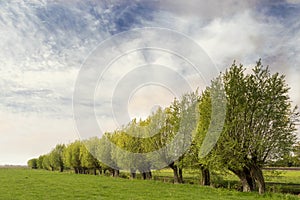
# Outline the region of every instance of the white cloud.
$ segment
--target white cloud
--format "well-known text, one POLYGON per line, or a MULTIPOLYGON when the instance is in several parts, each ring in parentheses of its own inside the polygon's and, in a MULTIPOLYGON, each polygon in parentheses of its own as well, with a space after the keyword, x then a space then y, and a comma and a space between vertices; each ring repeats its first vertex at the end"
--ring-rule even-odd
POLYGON ((300 4, 300 1, 298 0, 285 0, 289 3, 292 4, 300 4))
POLYGON ((200 0, 191 0, 187 1, 175 0, 167 0, 163 1, 159 1, 160 8, 163 10, 166 10, 184 17, 188 16, 195 17, 195 16, 203 20, 207 20, 217 18, 221 18, 230 16, 235 14, 238 12, 244 12, 245 10, 253 8, 257 2, 256 0, 252 1, 225 0, 223 1, 214 0, 208 1, 200 0))

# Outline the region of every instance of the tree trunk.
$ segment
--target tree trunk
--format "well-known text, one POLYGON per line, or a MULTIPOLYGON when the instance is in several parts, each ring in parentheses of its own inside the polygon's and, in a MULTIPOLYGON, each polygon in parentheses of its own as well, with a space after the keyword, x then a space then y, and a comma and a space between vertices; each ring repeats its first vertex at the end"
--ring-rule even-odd
POLYGON ((119 177, 119 170, 115 169, 113 171, 113 177, 119 177))
POLYGON ((210 184, 210 173, 209 169, 205 168, 207 167, 202 166, 200 167, 201 171, 202 178, 201 183, 202 185, 209 186, 210 184))
POLYGON ((108 168, 107 170, 109 171, 110 175, 110 176, 114 177, 115 175, 115 170, 112 168, 108 168))
POLYGON ((254 190, 254 182, 252 176, 250 175, 250 171, 245 167, 244 166, 243 170, 236 170, 230 169, 231 171, 239 177, 241 183, 243 188, 243 192, 249 192, 254 190))
POLYGON ((243 169, 245 176, 247 182, 250 188, 250 191, 254 191, 256 187, 255 185, 255 181, 253 177, 252 175, 251 177, 251 173, 250 170, 246 167, 243 168, 243 169))
POLYGON ((147 176, 146 172, 142 172, 142 174, 141 172, 143 180, 146 180, 147 176))
POLYGON ((251 187, 248 182, 245 176, 243 175, 239 177, 242 184, 242 186, 243 190, 241 191, 246 192, 251 192, 252 191, 251 187))
POLYGON ((178 166, 174 165, 173 170, 174 179, 174 183, 179 183, 179 179, 177 167, 178 166))
POLYGON ((173 170, 174 181, 175 185, 177 183, 179 183, 178 169, 176 165, 173 163, 172 163, 168 166, 173 170))
POLYGON ((102 173, 102 167, 98 167, 99 175, 103 174, 102 173))
POLYGON ((183 183, 184 182, 183 179, 183 173, 182 175, 183 171, 182 168, 179 168, 179 183, 183 183))
POLYGON ((262 171, 260 167, 255 164, 254 163, 251 167, 251 175, 255 180, 256 181, 258 186, 259 194, 261 194, 265 193, 265 189, 266 189, 264 177, 262 171))
POLYGON ((136 177, 136 173, 133 169, 130 174, 131 174, 131 179, 135 179, 136 177))
POLYGON ((147 174, 147 179, 152 179, 152 173, 150 169, 149 172, 145 173, 147 174))

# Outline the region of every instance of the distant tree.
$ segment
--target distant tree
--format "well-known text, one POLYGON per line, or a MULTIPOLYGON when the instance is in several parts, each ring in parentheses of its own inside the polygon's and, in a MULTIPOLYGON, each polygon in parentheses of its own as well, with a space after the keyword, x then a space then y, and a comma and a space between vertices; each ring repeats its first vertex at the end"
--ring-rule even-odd
POLYGON ((204 159, 199 156, 201 146, 206 135, 208 130, 211 118, 211 101, 210 90, 208 87, 202 94, 200 99, 199 106, 199 113, 200 115, 196 133, 191 147, 189 151, 189 155, 188 158, 192 160, 192 167, 200 169, 201 173, 201 184, 204 185, 210 185, 210 174, 209 167, 207 163, 207 159, 204 159))
POLYGON ((191 143, 192 139, 193 132, 196 128, 197 120, 196 114, 197 116, 196 110, 199 99, 198 93, 196 92, 194 93, 184 94, 180 100, 174 99, 171 105, 163 110, 159 109, 151 116, 149 121, 148 130, 151 134, 149 135, 155 135, 151 139, 152 148, 159 150, 157 155, 157 159, 167 164, 173 171, 174 183, 183 183, 183 169, 185 165, 184 160, 186 155, 186 151, 191 143), (166 145, 171 143, 172 144, 165 148, 166 145))
POLYGON ((118 160, 121 159, 122 164, 125 164, 130 169, 131 178, 136 178, 136 172, 139 171, 144 179, 149 179, 152 177, 151 172, 151 163, 146 155, 144 154, 148 152, 148 143, 149 143, 148 139, 142 138, 146 136, 146 127, 148 123, 146 119, 145 121, 133 119, 127 126, 123 128, 121 133, 119 137, 123 142, 119 143, 118 146, 127 151, 120 152, 118 160))
POLYGON ((135 152, 140 153, 138 154, 137 163, 137 168, 140 172, 144 180, 147 179, 152 179, 152 174, 151 170, 152 166, 151 156, 148 154, 144 154, 153 151, 153 149, 151 146, 151 141, 149 138, 148 131, 147 133, 147 128, 149 124, 149 118, 145 119, 147 120, 140 120, 137 125, 135 129, 133 130, 137 132, 138 138, 138 143, 135 149, 135 152))
POLYGON ((42 155, 38 157, 40 158, 37 159, 37 168, 39 169, 43 169, 43 160, 45 156, 46 155, 42 155))
POLYGON ((66 166, 67 166, 74 169, 74 171, 76 174, 81 173, 83 173, 83 171, 80 158, 80 151, 82 144, 80 141, 75 141, 67 146, 64 152, 64 158, 66 166))
POLYGON ((194 92, 183 94, 183 95, 179 100, 179 120, 177 119, 175 120, 177 124, 178 128, 177 134, 176 137, 180 139, 175 140, 176 142, 174 151, 177 152, 181 152, 182 155, 181 155, 177 161, 179 178, 180 182, 183 183, 183 169, 189 167, 186 162, 186 157, 190 156, 189 155, 189 151, 188 150, 192 144, 193 136, 196 131, 199 118, 198 110, 198 106, 200 99, 200 97, 198 93, 198 89, 194 92))
POLYGON ((115 130, 109 139, 113 144, 117 146, 114 146, 119 148, 112 148, 111 151, 111 157, 113 162, 114 160, 115 165, 113 173, 114 178, 119 176, 119 169, 126 169, 130 168, 130 172, 131 174, 135 174, 136 169, 135 162, 134 158, 131 153, 131 142, 133 141, 129 135, 127 135, 124 129, 119 129, 121 130, 115 130))
POLYGON ((113 133, 109 133, 107 132, 100 138, 99 143, 99 145, 96 151, 96 158, 100 160, 102 163, 102 167, 104 174, 108 171, 110 172, 112 176, 117 177, 119 174, 119 168, 115 159, 114 160, 113 152, 111 147, 113 142, 113 133))
POLYGON ((216 159, 214 154, 211 151, 218 139, 223 127, 222 124, 224 121, 226 110, 226 103, 224 89, 222 85, 222 81, 219 77, 214 80, 212 80, 211 85, 204 90, 201 95, 199 100, 198 107, 198 121, 197 128, 194 133, 192 143, 190 148, 185 159, 186 164, 192 168, 196 169, 200 169, 201 175, 201 185, 210 185, 210 169, 215 170, 224 170, 220 163, 216 163, 216 159))
POLYGON ((150 122, 148 127, 149 135, 155 135, 151 139, 151 144, 153 148, 161 151, 157 151, 157 158, 152 158, 153 162, 155 160, 160 161, 167 164, 173 171, 174 183, 181 183, 177 164, 175 159, 174 161, 174 153, 168 149, 164 148, 166 144, 172 141, 178 129, 177 130, 175 119, 176 117, 180 118, 176 114, 177 110, 177 106, 178 100, 174 100, 172 109, 169 107, 164 110, 160 108, 151 116, 150 122))
POLYGON ((29 160, 28 160, 27 164, 29 168, 33 169, 37 169, 38 168, 37 165, 37 160, 39 159, 34 158, 29 160))
POLYGON ((96 155, 100 144, 100 140, 96 137, 93 137, 89 139, 83 141, 80 150, 80 158, 81 164, 84 170, 84 173, 86 173, 86 170, 93 170, 93 174, 96 175, 98 169, 100 174, 102 173, 102 166, 101 162, 97 159, 96 155))
POLYGON ((54 165, 51 164, 50 159, 50 154, 45 154, 47 155, 44 155, 42 163, 43 169, 54 171, 55 167, 54 169, 54 165))
POLYGON ((294 146, 294 147, 293 151, 296 157, 300 160, 300 141, 298 141, 294 146))
POLYGON ((287 154, 282 157, 282 158, 275 161, 271 162, 271 166, 274 167, 294 167, 298 166, 298 160, 296 156, 291 154, 293 153, 292 152, 288 152, 287 154))
POLYGON ((55 169, 59 169, 60 172, 63 172, 65 166, 64 165, 64 155, 65 145, 63 144, 59 144, 50 152, 49 157, 49 159, 50 165, 54 167, 55 169))
POLYGON ((134 119, 126 126, 128 127, 123 127, 122 129, 115 131, 112 137, 112 139, 113 143, 119 148, 115 148, 112 152, 112 156, 118 166, 123 169, 128 169, 130 172, 131 178, 136 178, 136 172, 138 169, 138 162, 136 154, 132 154, 134 153, 138 153, 138 149, 140 148, 139 138, 134 137, 130 134, 135 134, 138 128, 138 125, 136 119, 134 119))

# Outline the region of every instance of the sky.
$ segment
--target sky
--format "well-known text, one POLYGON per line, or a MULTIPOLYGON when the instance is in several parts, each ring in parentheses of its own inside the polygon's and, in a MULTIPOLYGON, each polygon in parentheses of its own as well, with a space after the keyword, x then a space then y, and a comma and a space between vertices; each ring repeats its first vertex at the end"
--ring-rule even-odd
MULTIPOLYGON (((91 82, 99 81, 94 91, 94 106, 89 102, 84 102, 84 93, 78 97, 83 110, 94 108, 101 131, 110 131, 120 126, 133 117, 144 118, 159 106, 168 106, 173 98, 189 89, 183 86, 186 80, 192 89, 205 87, 211 77, 207 76, 202 79, 193 75, 193 68, 181 57, 167 51, 159 50, 135 50, 139 47, 154 43, 158 46, 165 46, 182 53, 197 56, 194 51, 199 47, 204 51, 202 62, 208 57, 214 66, 210 68, 200 67, 203 73, 217 74, 216 71, 224 71, 235 60, 247 67, 252 67, 260 57, 264 65, 269 65, 272 72, 279 72, 285 75, 291 89, 289 94, 293 105, 300 105, 300 0, 250 0, 240 1, 236 0, 212 1, 192 0, 187 1, 175 0, 101 0, 73 1, 51 0, 14 0, 8 1, 0 0, 0 156, 0 165, 9 164, 26 164, 28 159, 47 153, 56 145, 99 134, 90 129, 89 117, 83 116, 80 132, 74 118, 73 97, 77 87, 83 91, 91 86, 91 82), (102 79, 86 77, 83 88, 77 86, 79 77, 93 60, 99 61, 115 49, 117 54, 124 55, 107 67, 97 66, 97 73, 104 71, 102 79), (123 33, 142 29, 148 27, 155 27, 175 33, 168 39, 166 32, 160 35, 158 30, 152 34, 146 34, 141 38, 125 35, 123 39, 123 33), (180 34, 177 43, 168 44, 180 34), (136 49, 129 53, 125 53, 124 49, 136 49), (109 44, 109 50, 103 48, 104 44, 109 44), (198 45, 192 48, 191 41, 198 45)), ((92 70, 86 75, 93 75, 92 70)))

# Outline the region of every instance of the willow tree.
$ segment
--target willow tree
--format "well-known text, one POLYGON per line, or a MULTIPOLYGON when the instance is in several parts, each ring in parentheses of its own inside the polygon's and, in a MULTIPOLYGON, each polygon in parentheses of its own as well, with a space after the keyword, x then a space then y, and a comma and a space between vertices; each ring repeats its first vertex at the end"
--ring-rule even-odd
POLYGON ((111 173, 112 176, 118 176, 119 174, 119 168, 116 161, 113 157, 112 143, 113 139, 113 134, 107 132, 103 134, 103 135, 99 140, 99 144, 96 152, 95 153, 95 157, 100 161, 101 161, 103 173, 105 174, 107 170, 111 173))
POLYGON ((223 84, 220 77, 218 77, 210 82, 212 84, 203 91, 199 100, 198 109, 198 117, 197 128, 194 134, 193 141, 188 153, 187 154, 185 162, 190 163, 190 166, 195 169, 200 169, 201 173, 201 181, 202 185, 210 185, 210 169, 217 170, 224 169, 222 165, 218 161, 218 155, 214 154, 213 148, 217 142, 222 130, 224 122, 226 111, 226 101, 223 84))
MULTIPOLYGON (((137 171, 136 164, 137 160, 136 159, 132 152, 135 152, 136 148, 138 148, 138 140, 132 137, 126 132, 125 128, 122 129, 118 130, 116 130, 112 136, 112 141, 117 147, 118 148, 113 148, 112 153, 111 151, 112 157, 116 162, 117 166, 121 169, 129 170, 131 175, 131 179, 136 177, 136 169, 137 171)), ((135 126, 136 122, 135 120, 128 126, 135 126)))
MULTIPOLYGON (((152 148, 156 149, 157 156, 156 160, 157 160, 166 165, 173 170, 174 183, 183 183, 183 178, 182 173, 185 165, 184 158, 188 152, 188 150, 191 144, 193 131, 196 129, 197 119, 197 114, 196 109, 199 98, 197 91, 192 93, 185 94, 179 99, 174 99, 171 105, 163 110, 159 108, 150 118, 148 128, 149 135, 155 135, 149 140, 152 148)), ((156 159, 152 158, 153 162, 156 159)))
POLYGON ((251 191, 255 189, 257 184, 260 193, 264 193, 265 189, 265 183, 262 168, 265 163, 269 160, 276 159, 282 157, 287 151, 291 151, 292 146, 295 141, 295 126, 298 116, 296 109, 292 109, 291 101, 288 94, 289 88, 285 81, 285 76, 278 73, 271 74, 269 68, 263 66, 259 60, 251 73, 245 73, 245 68, 241 65, 238 66, 234 63, 222 76, 226 93, 227 104, 225 124, 221 137, 215 149, 219 161, 240 178, 243 186, 243 191, 251 191))
POLYGON ((127 125, 124 130, 126 132, 127 138, 125 149, 129 151, 131 153, 130 154, 126 156, 128 161, 130 160, 130 162, 128 166, 132 166, 130 168, 131 173, 131 177, 134 178, 136 177, 136 173, 137 169, 140 172, 143 179, 150 179, 152 178, 151 169, 151 161, 148 157, 146 153, 150 150, 151 152, 152 148, 148 145, 150 145, 150 141, 147 137, 147 133, 146 129, 149 122, 149 119, 136 121, 138 120, 134 119, 127 125))
POLYGON ((38 168, 37 165, 37 160, 39 159, 34 158, 29 160, 28 160, 27 164, 29 168, 33 169, 37 169, 38 168))
POLYGON ((64 159, 66 166, 73 168, 75 173, 77 174, 79 173, 83 173, 82 168, 80 157, 80 151, 82 144, 80 141, 75 141, 67 146, 64 152, 64 159))
POLYGON ((59 169, 60 172, 63 172, 65 166, 64 161, 64 155, 65 145, 63 144, 57 144, 54 149, 50 152, 49 156, 49 160, 51 167, 52 165, 55 169, 59 169))
POLYGON ((83 145, 80 148, 80 159, 82 167, 83 167, 84 173, 86 173, 86 170, 93 170, 93 174, 96 175, 97 175, 97 169, 101 175, 102 173, 102 169, 101 162, 97 159, 96 155, 100 146, 100 139, 96 137, 93 137, 86 140, 82 141, 83 145))

